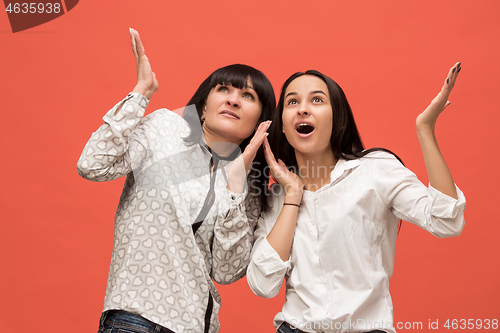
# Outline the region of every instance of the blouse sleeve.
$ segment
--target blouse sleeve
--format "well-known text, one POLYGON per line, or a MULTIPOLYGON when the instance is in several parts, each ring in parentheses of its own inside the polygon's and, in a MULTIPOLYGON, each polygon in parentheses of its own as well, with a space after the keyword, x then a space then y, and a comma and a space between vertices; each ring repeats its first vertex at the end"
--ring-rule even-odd
POLYGON ((247 281, 252 291, 258 296, 269 298, 276 296, 279 292, 286 274, 288 273, 292 266, 292 259, 284 262, 268 242, 266 238, 274 225, 279 214, 278 207, 282 208, 282 198, 274 196, 272 201, 272 206, 269 212, 262 213, 258 221, 258 224, 254 234, 254 244, 250 263, 247 269, 247 281))
POLYGON ((427 187, 420 182, 414 173, 404 167, 401 163, 392 157, 380 159, 378 170, 380 170, 378 180, 380 185, 382 198, 395 215, 399 218, 412 223, 440 238, 456 236, 460 234, 464 226, 464 213, 466 201, 464 195, 457 186, 456 188, 459 199, 455 199, 440 192, 431 186, 427 187))
POLYGON ((117 104, 103 117, 104 123, 94 132, 84 148, 77 165, 78 174, 86 179, 94 181, 108 181, 116 179, 131 172, 134 167, 135 162, 139 163, 145 151, 142 147, 130 147, 136 145, 140 146, 139 141, 134 141, 129 139, 132 134, 141 122, 146 108, 149 102, 144 96, 136 93, 130 93, 126 98, 117 104), (114 114, 120 105, 121 108, 117 115, 114 114))
POLYGON ((221 210, 223 213, 218 215, 214 228, 214 239, 212 247, 213 259, 212 276, 217 283, 222 284, 231 284, 244 276, 250 260, 250 256, 252 245, 253 233, 260 210, 257 198, 246 193, 233 193, 227 189, 225 200, 220 201, 222 206, 221 210))

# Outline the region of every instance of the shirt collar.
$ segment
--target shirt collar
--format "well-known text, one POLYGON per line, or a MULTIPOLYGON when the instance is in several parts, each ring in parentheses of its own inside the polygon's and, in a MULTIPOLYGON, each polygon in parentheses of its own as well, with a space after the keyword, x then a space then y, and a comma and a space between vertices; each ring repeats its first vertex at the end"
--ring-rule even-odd
POLYGON ((332 183, 341 177, 345 172, 355 168, 359 166, 361 162, 359 158, 358 159, 348 160, 343 159, 339 159, 336 164, 330 175, 330 183, 332 183))

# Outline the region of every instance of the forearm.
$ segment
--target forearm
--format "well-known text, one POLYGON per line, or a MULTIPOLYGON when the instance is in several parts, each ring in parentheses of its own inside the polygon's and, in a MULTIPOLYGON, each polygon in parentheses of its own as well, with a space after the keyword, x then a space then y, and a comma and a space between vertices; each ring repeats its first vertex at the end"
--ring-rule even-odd
POLYGON ((250 261, 253 239, 253 234, 260 212, 259 208, 253 197, 248 196, 245 194, 236 194, 228 191, 227 195, 229 199, 222 209, 224 213, 217 217, 216 223, 214 229, 214 241, 212 247, 213 258, 214 262, 212 272, 213 279, 221 284, 229 284, 236 281, 245 275, 246 269, 250 261))
POLYGON ((104 124, 100 126, 98 130, 92 134, 83 151, 77 164, 78 173, 84 178, 95 181, 109 181, 120 177, 130 172, 131 168, 128 152, 129 144, 128 139, 130 135, 140 122, 144 113, 144 110, 147 105, 147 101, 144 97, 137 95, 129 95, 108 112, 103 118, 104 124), (115 111, 118 107, 124 107, 123 112, 119 115, 114 117, 115 111))
MULTIPOLYGON (((144 85, 142 84, 137 84, 132 91, 132 93, 136 93, 141 95, 145 97, 145 99, 146 97, 148 104, 151 99, 153 94, 153 92, 144 85)), ((124 104, 124 102, 121 102, 116 108, 114 115, 116 117, 122 108, 124 104)))
POLYGON ((289 258, 295 230, 299 207, 295 205, 300 205, 300 199, 296 196, 290 196, 286 195, 284 203, 293 203, 294 205, 283 205, 282 209, 272 229, 269 233, 266 238, 269 244, 279 255, 283 261, 287 261, 289 258))
POLYGON ((435 135, 433 126, 417 126, 417 135, 420 143, 429 180, 432 187, 444 194, 456 199, 458 198, 454 181, 450 171, 440 150, 435 135))

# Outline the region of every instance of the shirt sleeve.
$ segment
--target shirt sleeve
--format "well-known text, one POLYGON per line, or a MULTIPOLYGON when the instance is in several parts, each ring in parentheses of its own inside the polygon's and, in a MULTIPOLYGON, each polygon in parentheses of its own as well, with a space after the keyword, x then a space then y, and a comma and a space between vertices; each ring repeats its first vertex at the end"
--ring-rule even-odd
POLYGON ((407 169, 398 161, 394 158, 385 158, 381 160, 378 170, 381 170, 379 180, 384 186, 382 197, 385 198, 387 206, 391 209, 395 216, 399 218, 412 223, 440 238, 449 237, 460 235, 465 223, 464 217, 464 213, 466 201, 464 195, 460 189, 456 187, 458 199, 455 199, 440 192, 430 185, 427 187, 420 182, 414 173, 407 169))
POLYGON ((251 261, 247 269, 247 281, 252 291, 258 296, 267 298, 271 298, 277 295, 283 283, 285 276, 292 267, 292 263, 291 259, 285 262, 281 259, 279 255, 268 242, 266 238, 274 225, 281 209, 282 204, 279 203, 279 198, 273 196, 273 203, 270 211, 262 214, 258 221, 254 236, 255 241, 252 252, 251 261), (278 212, 278 206, 280 207, 278 212))
POLYGON ((104 123, 94 132, 84 148, 77 165, 78 174, 86 179, 94 181, 108 181, 116 179, 131 172, 134 161, 139 163, 139 160, 144 156, 140 152, 145 150, 141 147, 137 149, 130 149, 130 142, 129 138, 140 123, 143 118, 144 113, 149 101, 142 95, 135 93, 130 93, 126 98, 117 104, 103 117, 104 123), (121 110, 115 115, 116 109, 121 106, 121 110))
POLYGON ((249 263, 252 246, 253 234, 260 211, 260 206, 258 197, 241 193, 236 193, 226 190, 225 196, 225 200, 221 200, 221 210, 223 213, 218 215, 214 228, 214 239, 212 247, 213 259, 212 276, 217 283, 222 284, 231 284, 244 276, 249 263))

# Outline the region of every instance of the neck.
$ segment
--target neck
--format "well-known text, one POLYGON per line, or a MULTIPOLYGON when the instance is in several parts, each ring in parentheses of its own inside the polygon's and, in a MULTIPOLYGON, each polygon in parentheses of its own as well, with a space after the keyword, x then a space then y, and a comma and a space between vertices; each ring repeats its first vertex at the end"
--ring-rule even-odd
POLYGON ((334 168, 338 160, 330 149, 322 153, 309 154, 295 151, 295 154, 299 171, 299 177, 303 180, 306 190, 315 191, 330 183, 330 173, 334 168))
POLYGON ((216 154, 223 157, 227 157, 233 153, 236 148, 241 144, 242 140, 232 140, 229 138, 219 136, 214 134, 209 131, 203 126, 202 128, 203 132, 203 136, 206 143, 216 154))

